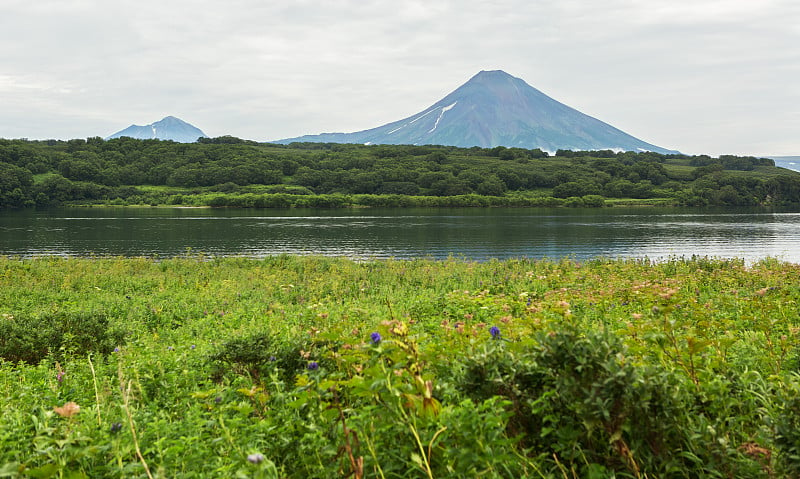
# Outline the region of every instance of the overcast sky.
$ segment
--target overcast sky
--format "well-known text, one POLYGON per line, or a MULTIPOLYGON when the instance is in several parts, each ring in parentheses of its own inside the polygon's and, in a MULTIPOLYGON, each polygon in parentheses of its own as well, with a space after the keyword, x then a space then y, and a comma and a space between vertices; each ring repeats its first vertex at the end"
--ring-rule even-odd
POLYGON ((374 127, 418 113, 461 85, 480 70, 500 69, 522 79, 553 98, 650 143, 691 154, 800 155, 800 1, 790 0, 285 0, 281 2, 258 0, 0 0, 0 137, 41 139, 107 136, 132 124, 147 124, 172 114, 202 129, 209 136, 231 135, 261 141, 332 131, 350 132, 374 127))

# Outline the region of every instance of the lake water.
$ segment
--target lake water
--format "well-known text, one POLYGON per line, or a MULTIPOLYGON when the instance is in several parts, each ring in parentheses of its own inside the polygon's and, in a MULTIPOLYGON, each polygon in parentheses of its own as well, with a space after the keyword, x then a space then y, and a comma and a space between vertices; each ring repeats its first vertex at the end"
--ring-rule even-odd
POLYGON ((744 259, 750 262, 770 256, 800 264, 800 211, 647 208, 559 209, 519 208, 290 210, 147 208, 69 208, 40 211, 0 212, 0 255, 21 256, 151 256, 168 257, 192 254, 259 257, 281 254, 318 254, 364 259, 379 258, 458 257, 477 260, 520 257, 549 258, 573 257, 580 260, 594 257, 659 259, 694 255, 744 259))

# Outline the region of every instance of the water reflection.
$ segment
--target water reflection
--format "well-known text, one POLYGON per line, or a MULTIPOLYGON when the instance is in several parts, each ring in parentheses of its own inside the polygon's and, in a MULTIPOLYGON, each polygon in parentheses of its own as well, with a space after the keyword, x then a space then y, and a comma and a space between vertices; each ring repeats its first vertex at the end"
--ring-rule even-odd
POLYGON ((222 256, 235 255, 258 257, 280 254, 315 254, 365 258, 461 257, 478 260, 515 257, 573 257, 579 260, 598 256, 659 258, 695 255, 742 258, 751 261, 770 256, 800 263, 800 212, 749 210, 630 209, 422 209, 284 210, 232 210, 169 208, 88 208, 10 212, 0 214, 0 255, 81 255, 172 256, 199 253, 222 256))

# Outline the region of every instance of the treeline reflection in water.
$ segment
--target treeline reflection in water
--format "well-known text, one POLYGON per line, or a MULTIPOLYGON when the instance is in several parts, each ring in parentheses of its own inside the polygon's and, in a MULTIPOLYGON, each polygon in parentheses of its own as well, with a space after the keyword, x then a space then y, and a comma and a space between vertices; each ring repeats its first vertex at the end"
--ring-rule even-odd
POLYGON ((758 209, 716 210, 652 208, 554 209, 517 208, 290 210, 191 209, 182 208, 73 208, 42 211, 1 212, 0 217, 0 254, 15 256, 181 256, 189 254, 260 257, 282 254, 310 254, 340 256, 362 259, 431 257, 437 259, 453 257, 479 261, 519 257, 542 258, 571 257, 580 260, 596 257, 654 259, 695 255, 744 259, 750 262, 769 257, 800 263, 800 212, 758 209))

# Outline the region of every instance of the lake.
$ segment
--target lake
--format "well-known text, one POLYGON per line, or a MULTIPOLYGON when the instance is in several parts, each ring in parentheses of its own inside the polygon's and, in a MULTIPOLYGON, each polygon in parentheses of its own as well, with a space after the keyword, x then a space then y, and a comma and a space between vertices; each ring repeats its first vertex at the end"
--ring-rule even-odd
POLYGON ((744 259, 751 262, 770 256, 800 264, 800 210, 635 208, 570 209, 518 208, 289 210, 119 207, 96 207, 0 212, 0 256, 171 256, 194 255, 261 257, 282 254, 313 254, 352 257, 358 259, 387 258, 452 257, 481 260, 521 257, 548 258, 572 257, 579 260, 595 257, 663 259, 674 256, 706 256, 744 259))

